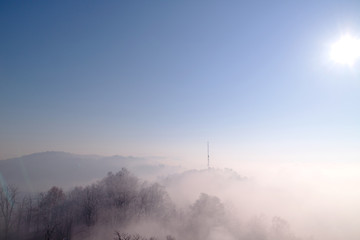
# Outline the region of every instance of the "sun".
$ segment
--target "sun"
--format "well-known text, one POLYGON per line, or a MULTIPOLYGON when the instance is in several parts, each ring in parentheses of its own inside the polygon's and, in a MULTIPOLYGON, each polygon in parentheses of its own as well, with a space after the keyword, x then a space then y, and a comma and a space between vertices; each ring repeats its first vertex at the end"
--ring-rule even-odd
POLYGON ((333 61, 337 63, 346 65, 351 66, 353 66, 357 60, 358 59, 360 58, 360 38, 356 38, 348 34, 343 36, 337 41, 338 42, 333 43, 331 47, 330 56, 333 61))

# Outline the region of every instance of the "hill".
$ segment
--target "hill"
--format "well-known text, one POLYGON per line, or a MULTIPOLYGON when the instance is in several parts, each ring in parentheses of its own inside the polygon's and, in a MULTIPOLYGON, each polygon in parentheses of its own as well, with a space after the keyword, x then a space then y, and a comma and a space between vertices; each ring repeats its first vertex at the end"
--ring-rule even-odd
POLYGON ((162 164, 156 159, 150 159, 134 157, 114 156, 108 157, 92 155, 81 155, 63 152, 43 152, 0 161, 0 167, 1 181, 14 185, 21 191, 28 192, 33 192, 44 191, 53 186, 58 186, 67 189, 74 186, 88 184, 101 178, 109 172, 116 172, 124 168, 129 169, 136 174, 146 179, 155 178, 160 175, 169 173, 176 172, 180 167, 166 165, 162 164))

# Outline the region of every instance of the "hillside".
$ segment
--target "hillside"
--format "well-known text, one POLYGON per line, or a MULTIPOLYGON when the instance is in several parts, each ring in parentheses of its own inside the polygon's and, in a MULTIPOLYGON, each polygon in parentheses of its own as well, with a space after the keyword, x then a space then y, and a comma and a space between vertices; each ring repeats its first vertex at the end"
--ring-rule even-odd
POLYGON ((43 152, 0 161, 0 173, 3 179, 6 183, 14 185, 21 191, 30 192, 44 191, 53 186, 59 186, 66 189, 74 186, 87 184, 95 181, 106 175, 109 172, 116 172, 124 168, 130 169, 133 172, 147 180, 166 173, 176 172, 179 167, 164 165, 155 159, 149 159, 134 157, 115 156, 107 157, 92 155, 80 155, 63 152, 43 152))

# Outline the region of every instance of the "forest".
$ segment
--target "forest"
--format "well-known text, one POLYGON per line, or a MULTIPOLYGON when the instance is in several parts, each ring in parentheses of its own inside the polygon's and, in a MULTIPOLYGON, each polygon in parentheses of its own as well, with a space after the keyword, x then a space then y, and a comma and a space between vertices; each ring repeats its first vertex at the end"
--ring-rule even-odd
POLYGON ((1 227, 1 240, 13 240, 17 239, 32 240, 68 240, 85 239, 94 240, 98 239, 131 240, 170 240, 181 239, 192 240, 209 239, 280 240, 292 240, 299 239, 292 234, 288 224, 284 219, 277 217, 272 218, 271 226, 267 226, 262 220, 261 216, 257 216, 246 222, 240 221, 238 216, 234 216, 230 208, 225 205, 218 197, 202 193, 197 200, 185 208, 176 206, 163 186, 158 183, 152 183, 143 181, 124 168, 116 173, 109 172, 106 177, 92 184, 82 187, 75 187, 68 191, 55 186, 45 192, 34 194, 26 194, 19 192, 15 186, 2 185, 0 193, 1 227))

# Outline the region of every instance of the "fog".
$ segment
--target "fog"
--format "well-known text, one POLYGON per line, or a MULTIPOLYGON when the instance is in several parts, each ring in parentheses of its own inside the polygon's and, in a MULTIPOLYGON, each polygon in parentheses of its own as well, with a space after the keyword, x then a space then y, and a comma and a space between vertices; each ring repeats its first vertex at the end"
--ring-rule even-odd
POLYGON ((247 181, 237 184, 232 181, 220 186, 213 184, 208 184, 209 191, 221 195, 223 200, 231 202, 243 216, 259 215, 269 219, 273 216, 279 216, 287 220, 293 231, 301 237, 312 237, 316 239, 359 239, 360 233, 357 223, 360 222, 360 192, 357 185, 360 181, 359 171, 360 167, 359 163, 353 162, 317 161, 313 162, 299 161, 294 162, 259 161, 255 162, 243 162, 241 166, 235 169, 249 178, 247 181))
MULTIPOLYGON (((8 239, 146 239, 205 239, 270 239, 294 239, 357 240, 360 236, 358 225, 360 221, 360 193, 358 189, 360 164, 353 162, 319 162, 292 161, 272 162, 258 161, 251 162, 241 161, 229 168, 191 169, 183 171, 179 167, 176 174, 172 168, 164 167, 156 179, 143 178, 140 173, 134 173, 125 169, 108 174, 97 181, 65 190, 58 186, 39 193, 25 195, 15 190, 17 186, 6 184, 6 179, 2 181, 0 205, 3 210, 10 209, 5 206, 13 206, 12 212, 7 211, 1 213, 1 239, 8 239)), ((147 167, 145 160, 142 166, 147 167)), ((72 178, 64 173, 64 177, 72 178)))

